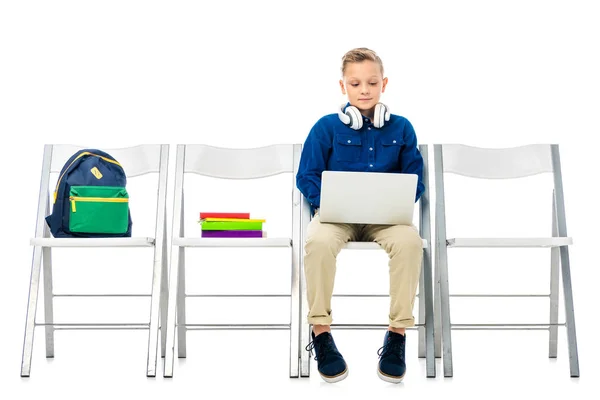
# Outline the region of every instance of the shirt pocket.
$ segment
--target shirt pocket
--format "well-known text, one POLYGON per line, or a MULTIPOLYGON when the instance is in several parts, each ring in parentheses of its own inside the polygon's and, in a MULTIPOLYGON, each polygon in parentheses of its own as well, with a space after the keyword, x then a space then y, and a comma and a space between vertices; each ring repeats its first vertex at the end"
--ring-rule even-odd
POLYGON ((362 146, 361 141, 361 137, 349 134, 340 134, 336 136, 334 143, 335 159, 340 162, 357 162, 360 158, 362 146))
POLYGON ((393 135, 381 138, 381 156, 385 159, 382 161, 391 161, 396 162, 399 157, 400 151, 404 143, 402 137, 393 135))

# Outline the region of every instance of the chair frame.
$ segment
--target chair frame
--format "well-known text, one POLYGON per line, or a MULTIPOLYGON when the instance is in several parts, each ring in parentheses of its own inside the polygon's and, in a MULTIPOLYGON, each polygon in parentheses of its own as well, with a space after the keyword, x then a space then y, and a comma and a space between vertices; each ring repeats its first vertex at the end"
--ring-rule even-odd
POLYGON ((153 378, 156 374, 158 337, 160 329, 162 334, 162 344, 166 339, 166 314, 161 314, 160 310, 166 308, 167 294, 166 219, 166 192, 169 145, 143 145, 127 148, 107 149, 117 160, 132 159, 140 160, 138 164, 132 164, 130 169, 125 171, 128 178, 158 172, 157 211, 154 238, 52 238, 45 217, 51 212, 50 179, 51 173, 58 173, 69 157, 77 151, 84 148, 80 146, 46 144, 44 150, 36 223, 35 237, 31 239, 33 255, 21 367, 21 377, 30 377, 35 328, 40 325, 45 327, 46 358, 54 358, 54 331, 59 330, 149 329, 147 368, 146 375, 153 378), (53 288, 51 251, 53 247, 150 247, 154 248, 152 291, 150 295, 126 294, 53 294, 53 288), (151 297, 150 322, 146 324, 122 323, 55 323, 53 313, 53 298, 66 297, 151 297), (43 266, 44 309, 45 323, 36 323, 36 315, 42 266, 43 266), (158 160, 150 161, 146 156, 153 150, 158 152, 158 160))
MULTIPOLYGON (((429 182, 428 149, 427 145, 418 145, 424 162, 423 177, 425 189, 419 200, 419 234, 424 240, 422 265, 419 284, 419 322, 415 328, 406 328, 410 330, 417 329, 419 333, 418 350, 419 358, 426 358, 426 371, 427 377, 435 378, 436 374, 436 368, 434 354, 434 315, 432 277, 431 244, 431 228, 429 194, 429 182)), ((310 334, 311 328, 305 317, 308 313, 308 305, 304 269, 304 252, 302 252, 301 263, 301 282, 302 308, 300 313, 301 323, 301 365, 300 369, 301 377, 310 377, 310 357, 308 352, 302 351, 310 341, 310 334)), ((337 329, 388 329, 388 324, 332 324, 331 327, 337 329)), ((377 243, 363 242, 350 242, 342 249, 355 250, 375 250, 384 251, 377 243)), ((309 202, 304 198, 302 214, 302 239, 304 244, 308 225, 311 219, 309 202)), ((334 294, 333 297, 389 297, 389 295, 379 294, 356 295, 348 294, 334 294)))
MULTIPOLYGON (((299 270, 301 250, 300 244, 300 193, 295 186, 295 177, 297 173, 302 148, 302 144, 281 144, 249 149, 222 148, 204 145, 178 145, 177 150, 174 203, 170 282, 167 321, 166 351, 164 371, 164 377, 173 377, 175 337, 177 334, 178 358, 186 358, 186 330, 290 330, 290 356, 289 371, 290 377, 299 377, 299 306, 300 297, 299 270), (190 295, 185 293, 185 249, 194 247, 289 247, 291 251, 291 295, 276 295, 280 297, 291 297, 290 324, 186 324, 185 297, 217 297, 217 295, 190 295), (187 172, 222 179, 257 179, 284 173, 292 173, 292 227, 291 238, 185 238, 183 221, 184 211, 184 176, 187 172), (257 153, 262 153, 263 158, 275 160, 274 164, 280 163, 278 167, 264 169, 250 162, 257 153), (188 165, 188 152, 195 155, 193 165, 188 165), (234 160, 235 166, 224 165, 224 159, 230 162, 234 160), (233 153, 237 154, 235 158, 227 157, 233 153), (223 172, 218 165, 228 170, 223 172)), ((225 294, 218 297, 273 297, 274 295, 225 294)))
POLYGON ((568 246, 573 242, 567 234, 561 167, 558 145, 530 145, 505 149, 486 149, 456 144, 435 144, 436 217, 435 226, 436 243, 435 278, 435 304, 436 326, 443 328, 435 332, 435 357, 440 357, 443 349, 444 377, 453 377, 451 329, 468 330, 497 329, 524 330, 549 330, 549 358, 557 358, 557 338, 559 326, 566 326, 571 377, 579 377, 579 366, 568 246), (551 247, 551 282, 549 295, 467 295, 471 297, 548 297, 550 301, 550 320, 548 324, 452 324, 450 318, 450 297, 467 296, 449 294, 447 247, 529 248, 551 247), (552 173, 554 185, 552 197, 552 236, 547 238, 481 238, 447 239, 446 232, 444 186, 444 172, 450 172, 470 177, 492 179, 511 179, 543 173, 552 173), (559 268, 562 275, 566 323, 558 323, 559 281, 559 268), (508 170, 504 173, 493 167, 497 163, 505 163, 508 170), (450 165, 447 171, 444 165, 444 152, 449 152, 450 165), (506 163, 511 157, 519 163, 506 163), (478 172, 474 174, 474 166, 478 166, 478 172))

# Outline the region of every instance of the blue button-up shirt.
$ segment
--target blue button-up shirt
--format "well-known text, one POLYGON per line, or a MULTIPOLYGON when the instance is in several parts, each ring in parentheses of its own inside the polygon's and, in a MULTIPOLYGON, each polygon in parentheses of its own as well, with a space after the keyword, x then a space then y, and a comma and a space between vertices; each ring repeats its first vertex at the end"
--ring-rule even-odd
POLYGON ((383 128, 375 128, 371 121, 363 115, 363 127, 359 130, 355 130, 343 124, 340 120, 338 114, 329 114, 318 120, 311 130, 304 144, 298 172, 296 177, 297 187, 311 205, 311 213, 320 206, 321 186, 321 175, 324 170, 345 171, 410 173, 419 175, 415 202, 419 199, 424 190, 423 177, 423 160, 417 146, 417 140, 415 132, 410 122, 405 118, 391 113, 390 120, 385 122, 383 128))

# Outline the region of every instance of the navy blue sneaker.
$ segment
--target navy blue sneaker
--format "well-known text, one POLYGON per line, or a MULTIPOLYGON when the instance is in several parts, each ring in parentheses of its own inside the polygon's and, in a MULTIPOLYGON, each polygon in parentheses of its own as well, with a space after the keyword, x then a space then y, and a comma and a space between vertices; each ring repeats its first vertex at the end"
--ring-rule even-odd
POLYGON ((405 336, 388 330, 386 333, 384 340, 384 346, 377 351, 380 358, 378 368, 378 376, 383 380, 392 383, 397 383, 401 382, 406 372, 405 355, 405 336))
POLYGON ((310 332, 313 340, 306 347, 306 351, 311 352, 311 357, 313 348, 316 352, 315 359, 318 364, 318 370, 322 378, 329 383, 334 383, 342 380, 346 378, 348 374, 348 370, 347 365, 343 357, 339 352, 335 344, 331 333, 325 332, 315 336, 314 332, 310 332))

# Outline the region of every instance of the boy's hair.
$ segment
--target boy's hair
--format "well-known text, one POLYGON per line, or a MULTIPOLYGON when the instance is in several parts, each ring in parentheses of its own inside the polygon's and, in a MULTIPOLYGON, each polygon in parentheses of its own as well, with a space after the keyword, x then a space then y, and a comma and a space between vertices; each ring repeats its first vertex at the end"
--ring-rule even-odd
POLYGON ((363 61, 368 60, 378 63, 380 67, 382 76, 384 75, 384 70, 382 62, 379 56, 373 50, 366 48, 362 47, 360 48, 356 48, 349 51, 342 57, 342 66, 341 68, 342 76, 344 76, 345 71, 347 64, 352 63, 358 63, 363 61))

